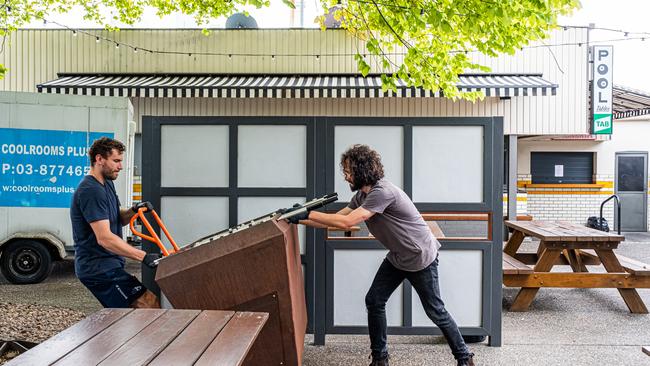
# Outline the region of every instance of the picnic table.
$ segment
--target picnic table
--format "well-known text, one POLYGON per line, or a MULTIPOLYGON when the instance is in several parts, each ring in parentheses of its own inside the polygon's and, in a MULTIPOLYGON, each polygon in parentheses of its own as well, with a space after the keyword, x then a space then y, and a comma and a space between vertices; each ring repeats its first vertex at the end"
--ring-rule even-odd
POLYGON ((179 310, 173 309, 115 309, 107 308, 93 314, 10 361, 7 365, 173 365, 241 365, 250 349, 268 318, 268 313, 224 311, 179 310))
POLYGON ((526 311, 541 287, 578 288, 616 288, 632 313, 649 313, 636 288, 650 288, 650 265, 614 253, 620 242, 624 240, 624 236, 609 233, 562 221, 505 221, 506 226, 512 229, 513 233, 503 249, 503 284, 509 287, 522 287, 510 308, 511 311, 526 311), (540 239, 537 253, 518 253, 519 249, 526 235, 540 239), (586 265, 602 265, 607 273, 590 273, 586 265), (573 272, 551 272, 555 265, 570 265, 573 272))

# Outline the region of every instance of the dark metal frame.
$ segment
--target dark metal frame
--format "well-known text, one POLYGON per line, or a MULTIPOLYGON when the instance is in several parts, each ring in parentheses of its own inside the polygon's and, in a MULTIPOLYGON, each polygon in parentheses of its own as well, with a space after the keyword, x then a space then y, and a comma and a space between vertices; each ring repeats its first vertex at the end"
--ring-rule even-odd
MULTIPOLYGON (((237 198, 241 196, 290 196, 319 197, 334 190, 334 177, 338 174, 334 170, 334 127, 338 125, 385 126, 404 126, 404 153, 404 191, 412 197, 412 150, 413 126, 484 126, 484 152, 483 203, 447 203, 417 202, 416 207, 423 212, 480 212, 491 213, 492 241, 441 241, 443 251, 447 248, 481 250, 483 254, 482 326, 461 328, 463 335, 487 335, 491 346, 501 346, 502 224, 503 119, 499 117, 463 118, 371 118, 345 117, 335 118, 313 117, 249 117, 161 117, 143 116, 143 199, 151 201, 155 207, 160 207, 160 200, 163 195, 186 196, 221 196, 229 198, 229 222, 232 227, 237 224, 237 198), (306 188, 237 188, 237 160, 232 158, 237 156, 237 125, 307 125, 306 188), (169 188, 161 187, 161 125, 230 125, 229 162, 229 187, 213 188, 179 187, 169 188)), ((314 344, 324 344, 326 333, 367 333, 367 327, 334 327, 333 322, 333 250, 349 248, 375 250, 383 248, 377 241, 327 240, 327 231, 308 228, 306 234, 306 251, 302 258, 305 270, 307 306, 309 319, 308 331, 314 333, 314 344)), ((389 327, 390 334, 440 334, 438 327, 412 327, 411 286, 405 281, 403 295, 403 327, 389 327)), ((143 267, 143 281, 148 287, 158 291, 151 270, 143 267)), ((158 251, 154 244, 144 243, 143 248, 149 252, 158 251)), ((345 203, 335 203, 327 207, 330 211, 345 207, 345 203)))
MULTIPOLYGON (((314 122, 312 118, 298 117, 282 117, 281 119, 273 117, 171 117, 143 116, 142 126, 143 130, 143 174, 142 178, 143 200, 147 200, 153 203, 154 207, 160 207, 161 196, 204 196, 225 197, 229 198, 229 227, 236 226, 238 213, 238 198, 259 196, 270 197, 304 197, 308 199, 316 196, 314 183, 316 179, 314 172, 315 136, 314 122), (238 126, 244 125, 304 125, 307 129, 306 184, 306 188, 246 188, 238 187, 237 155, 238 151, 238 126), (218 125, 229 126, 229 176, 228 187, 176 187, 170 188, 161 186, 161 130, 162 125, 218 125)), ((315 229, 307 228, 306 237, 305 254, 301 256, 301 261, 305 268, 306 291, 308 318, 313 320, 314 233, 315 229)), ((154 273, 147 267, 143 266, 142 270, 143 284, 159 293, 159 289, 154 280, 154 273)), ((157 247, 149 242, 143 241, 143 249, 149 252, 158 252, 157 247)), ((313 327, 310 322, 309 327, 310 332, 313 327)), ((152 225, 159 232, 159 227, 152 225)))
MULTIPOLYGON (((325 165, 326 177, 325 182, 317 181, 317 190, 324 192, 333 190, 337 173, 334 168, 336 159, 333 149, 334 143, 334 127, 341 125, 376 126, 400 126, 404 128, 403 139, 403 172, 404 192, 412 197, 413 127, 422 126, 480 126, 484 127, 483 192, 483 203, 450 203, 416 202, 416 207, 422 212, 480 212, 491 213, 492 235, 491 240, 477 241, 440 240, 442 249, 461 249, 481 250, 483 255, 482 327, 461 327, 461 332, 465 335, 487 335, 491 346, 501 346, 501 288, 502 280, 501 263, 502 259, 503 217, 502 191, 503 171, 503 121, 501 117, 488 118, 373 118, 340 117, 325 119, 325 165)), ((333 286, 333 262, 335 250, 354 249, 378 250, 384 248, 376 241, 326 239, 325 235, 317 238, 317 243, 325 242, 325 246, 317 245, 317 258, 325 258, 325 261, 317 261, 316 277, 316 301, 317 307, 315 323, 315 344, 324 344, 326 333, 351 334, 360 334, 367 333, 367 327, 351 326, 335 326, 333 322, 334 291, 333 286)), ((412 288, 406 280, 403 284, 403 327, 388 327, 389 334, 441 334, 437 327, 412 327, 412 288)), ((336 203, 327 207, 333 210, 338 210, 346 206, 346 203, 336 203)))

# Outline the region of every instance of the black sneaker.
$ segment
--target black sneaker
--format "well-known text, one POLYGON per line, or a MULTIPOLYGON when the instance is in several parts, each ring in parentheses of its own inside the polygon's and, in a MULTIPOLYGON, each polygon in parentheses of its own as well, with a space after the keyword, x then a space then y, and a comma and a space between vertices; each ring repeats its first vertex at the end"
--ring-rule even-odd
POLYGON ((475 366, 473 359, 474 354, 472 353, 470 353, 469 358, 458 360, 457 365, 458 366, 475 366))
POLYGON ((389 356, 387 355, 382 358, 375 358, 371 355, 367 358, 372 359, 372 360, 369 366, 389 366, 389 360, 388 362, 389 356))

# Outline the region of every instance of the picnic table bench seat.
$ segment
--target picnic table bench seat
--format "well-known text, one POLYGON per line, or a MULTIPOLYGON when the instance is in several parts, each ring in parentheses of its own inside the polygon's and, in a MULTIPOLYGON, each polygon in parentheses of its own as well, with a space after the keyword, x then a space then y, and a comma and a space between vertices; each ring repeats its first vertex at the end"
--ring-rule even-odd
MULTIPOLYGON (((631 258, 619 254, 615 254, 617 258, 626 272, 640 276, 650 276, 650 265, 631 258)), ((599 258, 594 250, 588 250, 580 250, 580 255, 591 260, 593 264, 599 264, 601 263, 599 258)))
POLYGON ((515 258, 503 252, 503 275, 510 274, 532 274, 533 270, 531 267, 515 258))

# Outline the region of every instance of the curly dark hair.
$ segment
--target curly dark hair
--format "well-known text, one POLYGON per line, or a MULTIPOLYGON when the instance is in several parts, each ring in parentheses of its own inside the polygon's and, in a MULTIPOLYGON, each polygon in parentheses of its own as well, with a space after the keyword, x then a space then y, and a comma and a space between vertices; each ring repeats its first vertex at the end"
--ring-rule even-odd
POLYGON ((95 166, 95 159, 97 155, 101 155, 102 157, 107 158, 111 155, 113 148, 119 153, 123 153, 125 150, 125 145, 121 142, 117 140, 111 138, 105 137, 101 137, 93 142, 92 146, 88 149, 88 155, 90 159, 91 166, 95 166))
POLYGON ((354 183, 353 190, 357 190, 366 185, 374 185, 378 181, 384 177, 384 172, 380 154, 367 145, 355 144, 341 155, 340 164, 341 169, 349 168, 353 176, 354 183))

